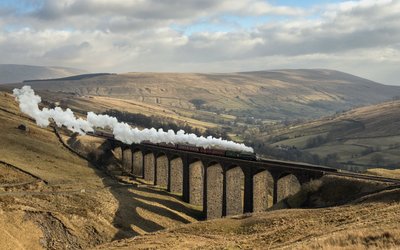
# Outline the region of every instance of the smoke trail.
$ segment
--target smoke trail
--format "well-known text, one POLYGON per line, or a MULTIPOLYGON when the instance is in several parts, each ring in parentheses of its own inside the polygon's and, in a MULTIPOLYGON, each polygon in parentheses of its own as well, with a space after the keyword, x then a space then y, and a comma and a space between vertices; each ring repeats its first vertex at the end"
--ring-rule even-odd
POLYGON ((19 102, 19 106, 22 112, 28 115, 36 121, 37 125, 42 127, 46 127, 49 125, 49 121, 50 117, 60 128, 63 125, 73 132, 77 132, 81 134, 85 134, 85 132, 93 131, 92 125, 88 122, 80 118, 77 119, 74 115, 72 111, 68 108, 64 111, 59 106, 54 109, 50 109, 44 108, 40 110, 38 105, 41 101, 41 97, 37 95, 33 91, 30 86, 25 86, 20 89, 13 89, 13 95, 17 98, 15 99, 19 102))
POLYGON ((139 130, 138 128, 133 128, 125 122, 118 122, 117 118, 106 115, 98 115, 92 112, 88 112, 87 116, 87 120, 76 118, 70 109, 63 110, 58 107, 51 109, 44 108, 40 110, 38 105, 41 101, 41 97, 35 94, 30 86, 25 86, 20 89, 14 89, 13 93, 19 103, 21 111, 36 120, 37 125, 44 127, 49 125, 51 119, 60 127, 64 125, 70 130, 81 134, 85 134, 85 132, 94 131, 94 128, 108 128, 112 130, 116 139, 127 144, 140 143, 143 141, 149 141, 153 143, 161 143, 161 142, 177 144, 191 144, 205 148, 220 148, 238 151, 253 152, 253 149, 242 144, 209 136, 208 137, 198 136, 194 134, 188 134, 181 130, 176 133, 172 130, 165 131, 161 129, 156 130, 155 128, 139 130))

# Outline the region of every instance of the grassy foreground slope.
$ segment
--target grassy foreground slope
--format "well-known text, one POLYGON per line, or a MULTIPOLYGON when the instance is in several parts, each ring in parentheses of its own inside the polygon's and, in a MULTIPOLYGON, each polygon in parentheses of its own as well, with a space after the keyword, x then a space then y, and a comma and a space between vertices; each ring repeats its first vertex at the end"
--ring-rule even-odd
POLYGON ((197 116, 203 116, 195 110, 208 111, 244 117, 253 117, 265 120, 275 120, 320 117, 327 114, 359 105, 363 105, 385 101, 400 94, 400 87, 382 85, 374 82, 338 71, 313 69, 315 70, 284 70, 219 74, 169 73, 133 73, 99 76, 77 80, 37 81, 24 83, 31 85, 38 90, 60 91, 74 93, 81 95, 96 95, 137 101, 160 106, 170 110, 177 109, 189 111, 197 116))
POLYGON ((98 170, 85 160, 68 150, 59 140, 51 128, 39 128, 34 123, 19 112, 17 104, 12 96, 0 91, 0 249, 75 249, 92 247, 116 239, 120 239, 196 221, 193 215, 195 211, 173 196, 169 195, 162 191, 149 188, 140 182, 119 177, 111 177, 98 170), (22 124, 27 126, 28 130, 17 129, 22 124))
MULTIPOLYGON (((329 204, 331 202, 341 203, 350 197, 354 198, 342 205, 322 208, 304 209, 283 209, 254 214, 193 223, 173 229, 110 243, 97 247, 101 249, 238 249, 363 249, 369 248, 376 249, 397 249, 400 245, 400 187, 386 188, 377 183, 338 178, 324 177, 321 184, 311 185, 314 190, 307 195, 309 202, 329 204)), ((298 194, 288 199, 288 204, 293 204, 302 196, 298 194)))
POLYGON ((400 168, 400 101, 391 101, 375 105, 358 108, 332 116, 298 125, 285 128, 270 135, 265 135, 265 141, 271 142, 273 146, 294 146, 300 150, 324 157, 329 154, 337 154, 339 157, 339 162, 346 165, 364 168, 383 166, 390 168, 400 168))

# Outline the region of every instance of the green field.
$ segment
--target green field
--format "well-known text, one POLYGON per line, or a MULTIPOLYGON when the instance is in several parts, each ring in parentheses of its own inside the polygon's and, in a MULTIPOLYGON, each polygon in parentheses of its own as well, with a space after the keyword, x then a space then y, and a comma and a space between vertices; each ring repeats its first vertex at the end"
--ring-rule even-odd
POLYGON ((285 127, 278 130, 265 136, 265 141, 274 143, 270 144, 275 147, 280 145, 293 146, 305 152, 317 155, 321 157, 325 157, 330 154, 337 154, 339 163, 343 166, 360 166, 364 168, 378 167, 396 168, 400 168, 400 137, 398 129, 400 124, 400 101, 392 101, 384 103, 355 109, 343 113, 290 127, 285 127), (322 138, 319 143, 310 146, 310 141, 318 137, 322 138))

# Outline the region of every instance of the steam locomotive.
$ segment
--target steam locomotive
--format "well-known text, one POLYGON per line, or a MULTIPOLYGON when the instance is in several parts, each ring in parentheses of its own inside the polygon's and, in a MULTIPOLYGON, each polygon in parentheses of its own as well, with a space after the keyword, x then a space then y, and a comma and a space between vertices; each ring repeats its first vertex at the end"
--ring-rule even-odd
MULTIPOLYGON (((234 158, 239 158, 237 159, 256 161, 257 157, 255 153, 246 152, 242 151, 237 151, 215 148, 208 148, 198 147, 194 145, 190 144, 176 144, 161 142, 163 143, 153 143, 149 141, 143 141, 142 144, 155 145, 161 147, 176 149, 180 150, 213 155, 234 158)), ((110 139, 114 139, 114 135, 111 133, 99 130, 95 130, 94 132, 87 132, 88 135, 110 139)))

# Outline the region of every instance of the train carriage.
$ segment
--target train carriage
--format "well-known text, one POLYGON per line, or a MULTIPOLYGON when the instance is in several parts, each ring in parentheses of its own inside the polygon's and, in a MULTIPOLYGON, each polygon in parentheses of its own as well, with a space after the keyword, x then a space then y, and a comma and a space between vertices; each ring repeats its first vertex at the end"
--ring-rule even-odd
POLYGON ((188 144, 178 144, 177 147, 177 149, 188 151, 195 152, 200 152, 200 148, 194 145, 188 144))
POLYGON ((216 155, 225 156, 226 150, 222 149, 210 148, 206 148, 200 147, 199 150, 199 152, 207 154, 211 154, 216 155))

